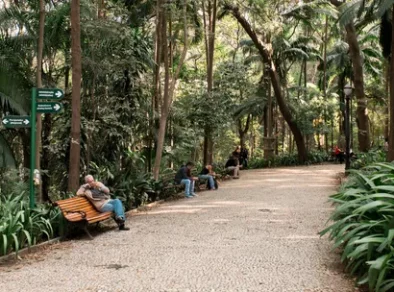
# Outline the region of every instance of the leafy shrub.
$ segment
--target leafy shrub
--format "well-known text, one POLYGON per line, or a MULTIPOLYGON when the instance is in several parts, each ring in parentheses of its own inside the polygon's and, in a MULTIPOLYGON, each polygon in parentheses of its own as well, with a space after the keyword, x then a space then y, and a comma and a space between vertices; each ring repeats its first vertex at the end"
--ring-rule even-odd
MULTIPOLYGON (((295 166, 300 164, 297 153, 293 154, 283 154, 278 156, 272 157, 274 158, 268 160, 263 158, 257 159, 253 159, 249 161, 249 168, 253 169, 270 167, 287 166, 295 166)), ((306 164, 313 164, 320 163, 328 161, 329 156, 326 152, 320 151, 310 151, 308 155, 306 164)))
POLYGON ((378 163, 359 171, 353 170, 348 182, 341 188, 340 192, 330 197, 337 206, 331 217, 334 223, 320 233, 322 235, 330 233, 330 239, 334 241, 334 248, 342 247, 342 261, 347 263, 347 270, 353 275, 358 275, 358 284, 362 285, 368 283, 370 290, 379 292, 392 291, 394 286, 394 170, 394 163, 378 163))
POLYGON ((41 207, 30 210, 29 205, 28 197, 27 193, 23 192, 19 195, 13 194, 6 195, 2 194, 0 197, 0 255, 5 255, 12 251, 18 252, 21 248, 34 245, 39 242, 45 239, 49 239, 53 237, 53 230, 50 219, 49 213, 49 209, 41 207))
POLYGON ((386 160, 386 152, 382 150, 371 150, 371 151, 357 155, 357 159, 352 162, 351 167, 353 169, 360 169, 374 163, 381 162, 385 162, 386 160))
POLYGON ((125 154, 122 163, 122 167, 119 167, 119 163, 106 163, 108 164, 100 167, 93 163, 91 165, 93 169, 92 174, 96 176, 97 179, 102 181, 113 191, 113 195, 123 201, 123 202, 127 211, 142 204, 149 200, 149 196, 148 194, 153 192, 153 188, 154 182, 150 173, 145 173, 145 161, 139 153, 128 150, 125 154))

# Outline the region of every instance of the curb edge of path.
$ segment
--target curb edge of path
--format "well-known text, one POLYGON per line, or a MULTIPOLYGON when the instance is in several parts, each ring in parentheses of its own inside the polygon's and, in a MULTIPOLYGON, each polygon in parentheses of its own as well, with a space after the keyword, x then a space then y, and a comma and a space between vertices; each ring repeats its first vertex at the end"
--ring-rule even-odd
MULTIPOLYGON (((10 260, 14 260, 13 259, 17 260, 21 257, 38 251, 44 247, 54 244, 58 243, 61 241, 61 237, 57 237, 47 241, 28 247, 22 249, 17 252, 13 252, 7 255, 1 256, 0 259, 0 264, 3 264, 10 260)), ((160 200, 149 204, 141 206, 137 208, 130 210, 126 212, 126 215, 131 215, 131 214, 150 211, 151 209, 160 205, 166 201, 164 200, 160 200)), ((112 219, 108 219, 101 222, 105 223, 112 221, 112 219)))

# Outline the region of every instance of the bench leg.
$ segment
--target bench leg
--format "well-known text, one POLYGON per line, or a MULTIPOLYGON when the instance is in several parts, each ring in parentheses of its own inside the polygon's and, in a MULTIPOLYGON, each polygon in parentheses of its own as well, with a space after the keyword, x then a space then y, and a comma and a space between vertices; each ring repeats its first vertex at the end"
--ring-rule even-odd
POLYGON ((59 218, 59 235, 62 241, 66 239, 67 235, 67 230, 68 224, 67 226, 67 221, 64 217, 62 213, 60 213, 59 218))
POLYGON ((94 239, 92 235, 90 233, 87 227, 88 227, 88 224, 84 224, 83 229, 88 236, 90 240, 93 240, 94 239))
POLYGON ((93 240, 94 239, 92 235, 90 233, 87 227, 88 227, 88 223, 86 222, 79 222, 78 224, 81 229, 87 234, 90 240, 93 240))

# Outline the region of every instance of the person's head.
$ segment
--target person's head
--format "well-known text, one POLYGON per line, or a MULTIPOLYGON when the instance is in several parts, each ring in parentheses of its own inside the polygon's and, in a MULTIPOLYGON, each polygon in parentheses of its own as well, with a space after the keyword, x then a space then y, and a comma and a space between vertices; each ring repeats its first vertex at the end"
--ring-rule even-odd
POLYGON ((89 184, 91 187, 95 182, 94 177, 92 175, 89 175, 85 176, 85 183, 89 184))
POLYGON ((241 151, 241 147, 239 146, 237 146, 234 152, 240 152, 241 151))
POLYGON ((187 162, 186 167, 190 169, 191 169, 195 166, 193 162, 187 162))
POLYGON ((207 168, 205 169, 212 170, 213 166, 208 164, 209 165, 204 166, 207 168))

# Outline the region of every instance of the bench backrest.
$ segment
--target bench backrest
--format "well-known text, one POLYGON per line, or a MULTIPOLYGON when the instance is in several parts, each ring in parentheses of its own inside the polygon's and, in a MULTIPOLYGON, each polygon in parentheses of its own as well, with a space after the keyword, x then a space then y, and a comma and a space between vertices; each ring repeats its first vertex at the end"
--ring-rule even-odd
POLYGON ((112 217, 112 212, 100 212, 91 204, 87 198, 83 197, 75 197, 71 198, 58 201, 55 203, 61 210, 65 219, 72 222, 76 222, 85 220, 91 223, 98 222, 106 219, 112 217))

